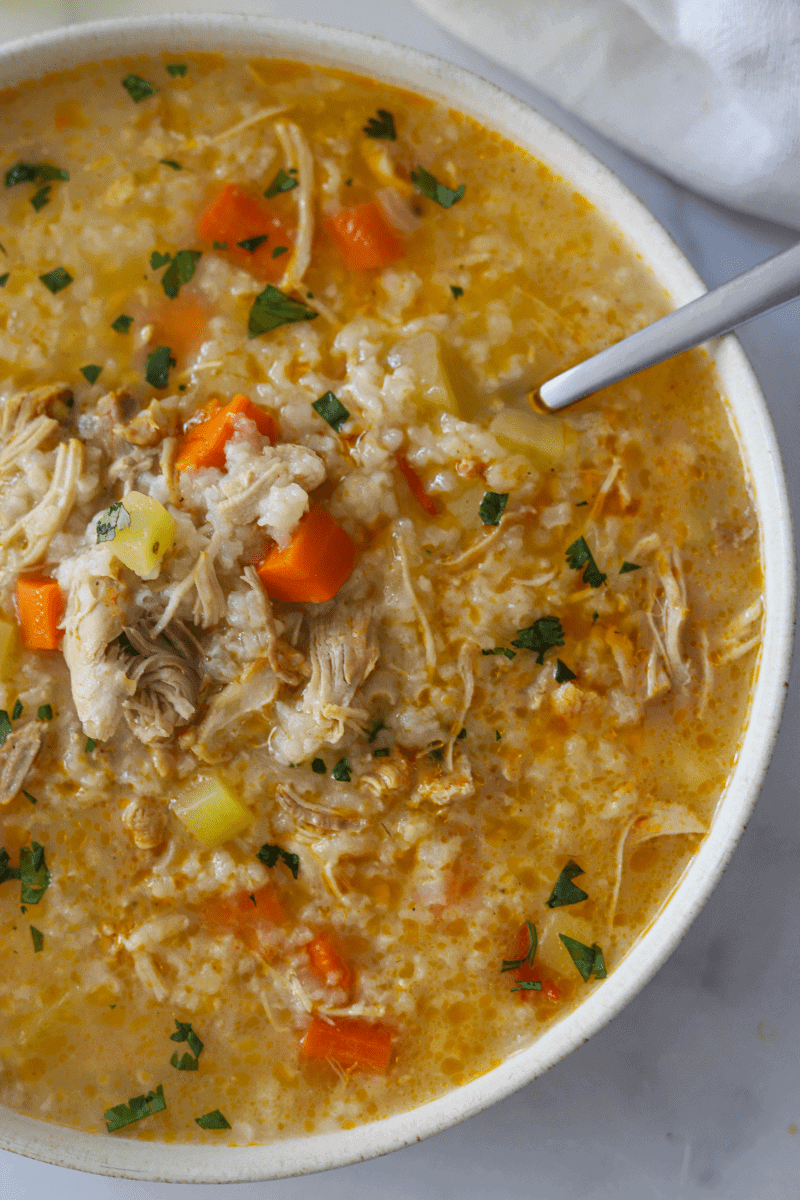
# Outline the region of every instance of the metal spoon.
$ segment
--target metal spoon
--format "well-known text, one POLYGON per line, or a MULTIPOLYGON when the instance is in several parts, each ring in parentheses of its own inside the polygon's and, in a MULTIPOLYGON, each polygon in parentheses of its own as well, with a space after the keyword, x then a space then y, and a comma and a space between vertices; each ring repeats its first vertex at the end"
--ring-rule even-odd
POLYGON ((800 296, 800 243, 714 289, 706 294, 542 384, 533 399, 546 411, 560 410, 603 388, 716 336, 723 334, 771 309, 800 296))

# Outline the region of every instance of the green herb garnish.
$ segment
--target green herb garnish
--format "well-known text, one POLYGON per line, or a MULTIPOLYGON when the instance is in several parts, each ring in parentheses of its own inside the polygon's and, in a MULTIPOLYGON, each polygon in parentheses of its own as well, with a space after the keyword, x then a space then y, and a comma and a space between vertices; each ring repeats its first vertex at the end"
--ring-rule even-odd
POLYGON ((159 1084, 156 1090, 130 1099, 127 1104, 122 1104, 112 1107, 103 1114, 106 1122, 108 1132, 114 1132, 124 1127, 156 1113, 166 1110, 166 1105, 163 1092, 163 1086, 159 1084))
POLYGON ((38 904, 50 883, 50 873, 45 862, 45 854, 44 847, 34 840, 29 847, 23 847, 20 851, 19 877, 21 881, 21 902, 27 904, 38 904))
POLYGON ((264 195, 267 198, 272 198, 280 193, 286 192, 295 188, 298 186, 298 180, 281 168, 276 175, 269 187, 265 190, 264 195))
POLYGON ((250 237, 236 243, 237 246, 252 254, 265 242, 268 240, 268 234, 250 237))
POLYGON ((201 1128, 208 1130, 223 1130, 231 1128, 230 1124, 218 1109, 194 1119, 201 1128))
POLYGON ((276 288, 268 284, 265 288, 254 300, 248 319, 248 331, 251 338, 272 330, 285 324, 300 322, 316 318, 318 313, 286 295, 276 288))
POLYGON ((373 753, 373 757, 389 757, 391 753, 390 747, 377 748, 373 753))
POLYGON ((188 68, 187 64, 181 63, 173 63, 169 64, 166 64, 166 69, 169 75, 173 77, 184 77, 187 73, 188 68))
POLYGON ((10 271, 0 276, 0 287, 5 287, 6 284, 10 276, 10 271))
POLYGON ((23 706, 20 700, 17 699, 13 708, 11 716, 11 720, 18 720, 23 712, 23 706))
POLYGON ((322 775, 327 774, 327 768, 324 760, 319 757, 315 757, 311 763, 311 768, 314 773, 322 775))
POLYGON ((350 413, 339 400, 331 390, 311 404, 313 408, 337 433, 341 431, 342 425, 350 418, 350 413))
POLYGON ((169 263, 173 256, 167 252, 160 252, 155 250, 151 253, 150 260, 151 269, 156 270, 169 263))
POLYGON ((516 657, 516 651, 503 647, 495 647, 488 649, 482 649, 481 653, 485 656, 500 655, 504 656, 508 659, 511 660, 516 657))
POLYGON ((626 561, 624 561, 620 569, 619 574, 621 575, 642 569, 641 565, 626 561))
POLYGON ((145 79, 133 73, 129 73, 122 81, 122 86, 126 89, 133 100, 138 103, 148 98, 157 93, 159 89, 145 79))
POLYGON ((38 190, 30 199, 31 204, 37 212, 50 202, 50 194, 53 186, 48 184, 38 190))
POLYGON ((389 726, 387 726, 381 717, 371 726, 363 729, 363 732, 367 735, 367 739, 370 744, 374 742, 380 732, 389 730, 389 726))
POLYGON ((463 197, 465 190, 465 185, 461 185, 455 190, 441 183, 429 172, 419 164, 417 164, 417 171, 411 171, 411 180, 419 192, 428 198, 434 201, 447 210, 463 197))
POLYGON ((518 637, 512 640, 512 646, 532 650, 537 654, 537 663, 541 665, 544 660, 544 655, 549 648, 564 645, 563 630, 559 619, 551 616, 545 616, 537 619, 530 627, 518 631, 518 637))
POLYGON ((607 575, 600 571, 584 537, 582 536, 569 546, 566 552, 566 559, 571 569, 578 570, 585 566, 582 578, 583 582, 595 588, 599 587, 607 580, 607 575))
POLYGON ((111 328, 120 334, 128 332, 133 322, 133 317, 123 314, 115 319, 111 324, 111 328))
POLYGON ((86 742, 85 749, 85 753, 90 754, 96 749, 97 744, 94 739, 88 738, 86 742))
POLYGON ((164 158, 158 161, 163 165, 166 165, 172 169, 178 171, 183 169, 181 164, 175 160, 174 160, 164 158))
POLYGON ((97 521, 96 530, 96 539, 97 543, 114 540, 117 529, 129 528, 131 522, 130 515, 124 507, 121 500, 112 504, 97 521))
POLYGON ((538 941, 536 927, 528 920, 525 921, 529 937, 529 945, 524 957, 518 960, 503 960, 501 967, 501 973, 503 973, 526 966, 532 967, 537 947, 538 941))
POLYGON ((483 525, 494 526, 498 525, 507 505, 509 493, 499 494, 486 491, 479 505, 479 515, 483 525))
POLYGON ((334 766, 331 773, 334 780, 341 782, 350 782, 351 778, 351 769, 346 759, 342 757, 334 766))
POLYGON ((170 367, 175 366, 176 361, 171 355, 171 349, 167 346, 160 346, 148 355, 145 376, 147 382, 153 387, 160 390, 166 389, 168 385, 170 367))
POLYGON ((559 875, 549 898, 546 903, 549 908, 554 908, 578 903, 589 898, 588 894, 571 881, 576 877, 582 875, 584 871, 577 863, 570 859, 559 875))
POLYGON ((38 277, 41 281, 53 295, 67 287, 73 281, 73 277, 62 267, 58 267, 38 277))
POLYGON ((292 873, 293 878, 297 881, 300 865, 299 855, 289 852, 277 845, 264 844, 257 853, 257 858, 269 868, 273 867, 281 860, 292 873))
POLYGON ((216 239, 213 243, 213 248, 217 250, 228 250, 228 243, 225 241, 216 241, 216 239))
POLYGON ((560 939, 569 953, 575 965, 585 982, 589 982, 590 976, 594 973, 596 979, 605 979, 607 975, 603 953, 600 947, 596 943, 589 947, 563 934, 559 934, 560 939))
POLYGON ((578 507, 587 506, 588 502, 586 500, 582 500, 584 501, 576 502, 575 506, 578 507))
POLYGON ((542 983, 539 981, 519 981, 515 986, 510 989, 511 992, 524 991, 542 991, 542 983))
POLYGON ((450 285, 450 289, 452 294, 455 299, 459 299, 464 293, 464 289, 457 285, 450 285))
POLYGON ((90 364, 79 369, 89 384, 92 385, 96 382, 100 375, 103 368, 98 365, 90 364))
POLYGON ((555 681, 560 684, 571 681, 577 678, 576 674, 561 660, 557 658, 555 673, 555 681))
POLYGON ((6 739, 12 731, 11 721, 6 710, 0 710, 0 747, 4 743, 6 739))
POLYGON ((193 1030, 191 1023, 181 1022, 175 1019, 176 1032, 169 1036, 171 1041, 178 1042, 188 1042, 190 1052, 186 1051, 179 1060, 177 1052, 173 1053, 170 1060, 171 1065, 178 1070, 187 1071, 198 1071, 198 1062, 200 1055, 204 1048, 204 1044, 193 1030))
POLYGON ((368 137, 376 139, 397 140, 396 129, 392 113, 384 109, 378 108, 376 117, 368 117, 367 124, 363 127, 363 131, 368 137))
POLYGON ((174 299, 179 293, 181 286, 187 283, 192 279, 199 261, 202 256, 201 251, 187 249, 178 251, 161 279, 162 286, 167 296, 174 299))
POLYGON ((49 703, 39 706, 37 712, 38 720, 44 720, 49 721, 53 719, 53 712, 52 707, 49 703))
POLYGON ((56 181, 69 181, 69 175, 67 171, 46 163, 36 163, 18 162, 5 173, 5 186, 8 188, 20 183, 56 181))
POLYGON ((33 944, 34 952, 38 953, 42 951, 44 947, 44 936, 42 932, 32 925, 29 926, 33 944))
POLYGON ((38 799, 30 793, 23 789, 22 793, 28 801, 34 805, 38 803, 38 799))
POLYGON ((273 250, 271 255, 272 259, 275 259, 288 251, 288 247, 284 246, 278 246, 273 250))
POLYGON ((467 736, 467 732, 466 728, 462 728, 457 736, 457 740, 464 740, 467 736))

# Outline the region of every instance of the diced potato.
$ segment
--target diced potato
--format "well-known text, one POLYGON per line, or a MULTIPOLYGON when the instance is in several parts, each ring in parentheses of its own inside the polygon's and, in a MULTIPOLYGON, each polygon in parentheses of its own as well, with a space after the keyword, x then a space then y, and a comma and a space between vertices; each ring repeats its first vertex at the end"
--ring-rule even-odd
POLYGON ((393 346, 388 357, 391 367, 408 366, 414 373, 418 383, 417 400, 436 409, 459 415, 458 403, 442 361, 441 353, 437 337, 427 330, 393 346))
POLYGON ((172 801, 172 809, 180 821, 202 842, 209 847, 216 847, 240 834, 252 823, 253 815, 242 803, 234 792, 215 773, 197 781, 188 789, 172 801))
POLYGON ((130 517, 130 524, 123 528, 117 525, 112 544, 112 552, 117 559, 143 579, 153 579, 158 576, 164 554, 173 546, 176 525, 174 519, 158 501, 136 491, 130 491, 123 498, 122 505, 130 517))
POLYGON ((0 678, 8 678, 12 673, 14 668, 18 641, 16 627, 7 621, 0 618, 0 678))
POLYGON ((507 409, 498 414, 491 422, 489 430, 503 446, 514 452, 529 457, 539 466, 550 467, 559 462, 563 455, 566 443, 565 431, 568 427, 559 418, 513 409, 507 409))

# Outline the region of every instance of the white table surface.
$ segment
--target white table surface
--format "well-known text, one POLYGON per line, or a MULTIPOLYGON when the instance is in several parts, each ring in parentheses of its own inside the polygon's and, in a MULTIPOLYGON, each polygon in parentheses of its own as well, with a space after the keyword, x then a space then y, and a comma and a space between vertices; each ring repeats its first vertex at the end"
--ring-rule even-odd
MULTIPOLYGON (((0 1200, 198 1200, 212 1195, 239 1200, 343 1200, 364 1196, 373 1200, 498 1197, 558 1200, 611 1197, 615 1200, 777 1200, 800 1195, 800 1075, 797 1070, 800 1023, 800 891, 796 885, 800 856, 795 755, 800 736, 796 674, 771 768, 752 820, 718 888, 680 946, 652 981, 611 1024, 540 1079, 492 1109, 430 1140, 372 1162, 302 1179, 243 1185, 166 1185, 107 1179, 43 1165, 0 1151, 0 1200)), ((721 208, 696 196, 628 157, 529 87, 436 27, 405 0, 273 0, 201 2, 198 7, 299 17, 384 36, 470 68, 537 107, 609 165, 661 220, 710 287, 797 241, 799 234, 721 208)), ((740 336, 764 388, 786 462, 793 508, 800 489, 800 351, 797 337, 800 303, 753 322, 740 336)), ((158 10, 155 3, 38 0, 25 13, 0 0, 0 39, 78 19, 158 10)))

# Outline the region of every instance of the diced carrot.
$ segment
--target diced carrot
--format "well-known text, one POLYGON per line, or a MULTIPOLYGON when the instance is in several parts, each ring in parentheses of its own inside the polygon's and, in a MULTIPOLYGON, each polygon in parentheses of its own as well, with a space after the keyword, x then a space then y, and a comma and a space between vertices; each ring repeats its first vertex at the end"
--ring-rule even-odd
POLYGON ((150 341, 153 346, 168 345, 173 356, 180 362, 197 352, 205 337, 207 325, 206 311, 199 303, 180 294, 157 311, 152 320, 153 330, 150 341))
POLYGON ((338 214, 327 219, 326 226, 349 268, 353 271, 387 266, 405 253, 404 243, 387 223, 377 203, 369 202, 355 207, 342 209, 338 214))
POLYGON ((18 578, 16 588, 17 610, 22 645, 28 649, 47 650, 58 649, 62 634, 58 626, 63 616, 65 608, 64 598, 57 581, 44 577, 23 577, 18 578))
POLYGON ((269 596, 280 601, 321 603, 332 598, 349 578, 358 558, 358 548, 350 537, 324 508, 312 502, 284 549, 274 546, 255 568, 269 596))
POLYGON ((403 455, 397 454, 396 460, 398 468, 405 479, 414 497, 426 513, 431 516, 438 516, 439 508, 435 501, 425 490, 421 480, 414 469, 403 455))
POLYGON ((384 1073, 388 1067, 392 1046, 392 1030, 385 1026, 371 1025, 361 1019, 337 1019, 331 1022, 313 1016, 302 1044, 303 1055, 310 1060, 329 1059, 346 1069, 350 1068, 373 1073, 384 1073))
POLYGON ((260 930, 267 931, 285 923, 286 916, 275 889, 270 882, 253 893, 241 892, 219 899, 203 912, 203 922, 211 929, 228 929, 235 933, 253 950, 258 950, 260 945, 258 935, 260 930))
POLYGON ((346 992, 349 999, 353 987, 355 978, 353 969, 340 953, 331 935, 324 931, 305 946, 313 969, 326 986, 340 989, 346 992))
POLYGON ((247 270, 260 280, 276 282, 282 277, 287 261, 285 253, 273 258, 274 251, 283 246, 290 251, 294 243, 294 233, 268 204, 233 184, 228 184, 202 215, 197 224, 197 231, 200 237, 211 243, 232 262, 247 270), (267 239, 251 252, 239 243, 265 235, 267 239))
POLYGON ((279 436, 279 429, 273 417, 268 412, 252 403, 246 396, 238 394, 227 405, 221 405, 213 401, 205 409, 205 417, 197 424, 189 426, 184 433, 176 458, 176 469, 180 471, 189 468, 214 467, 225 469, 225 445, 234 432, 234 418, 241 414, 254 422, 259 433, 269 438, 274 443, 279 436))

